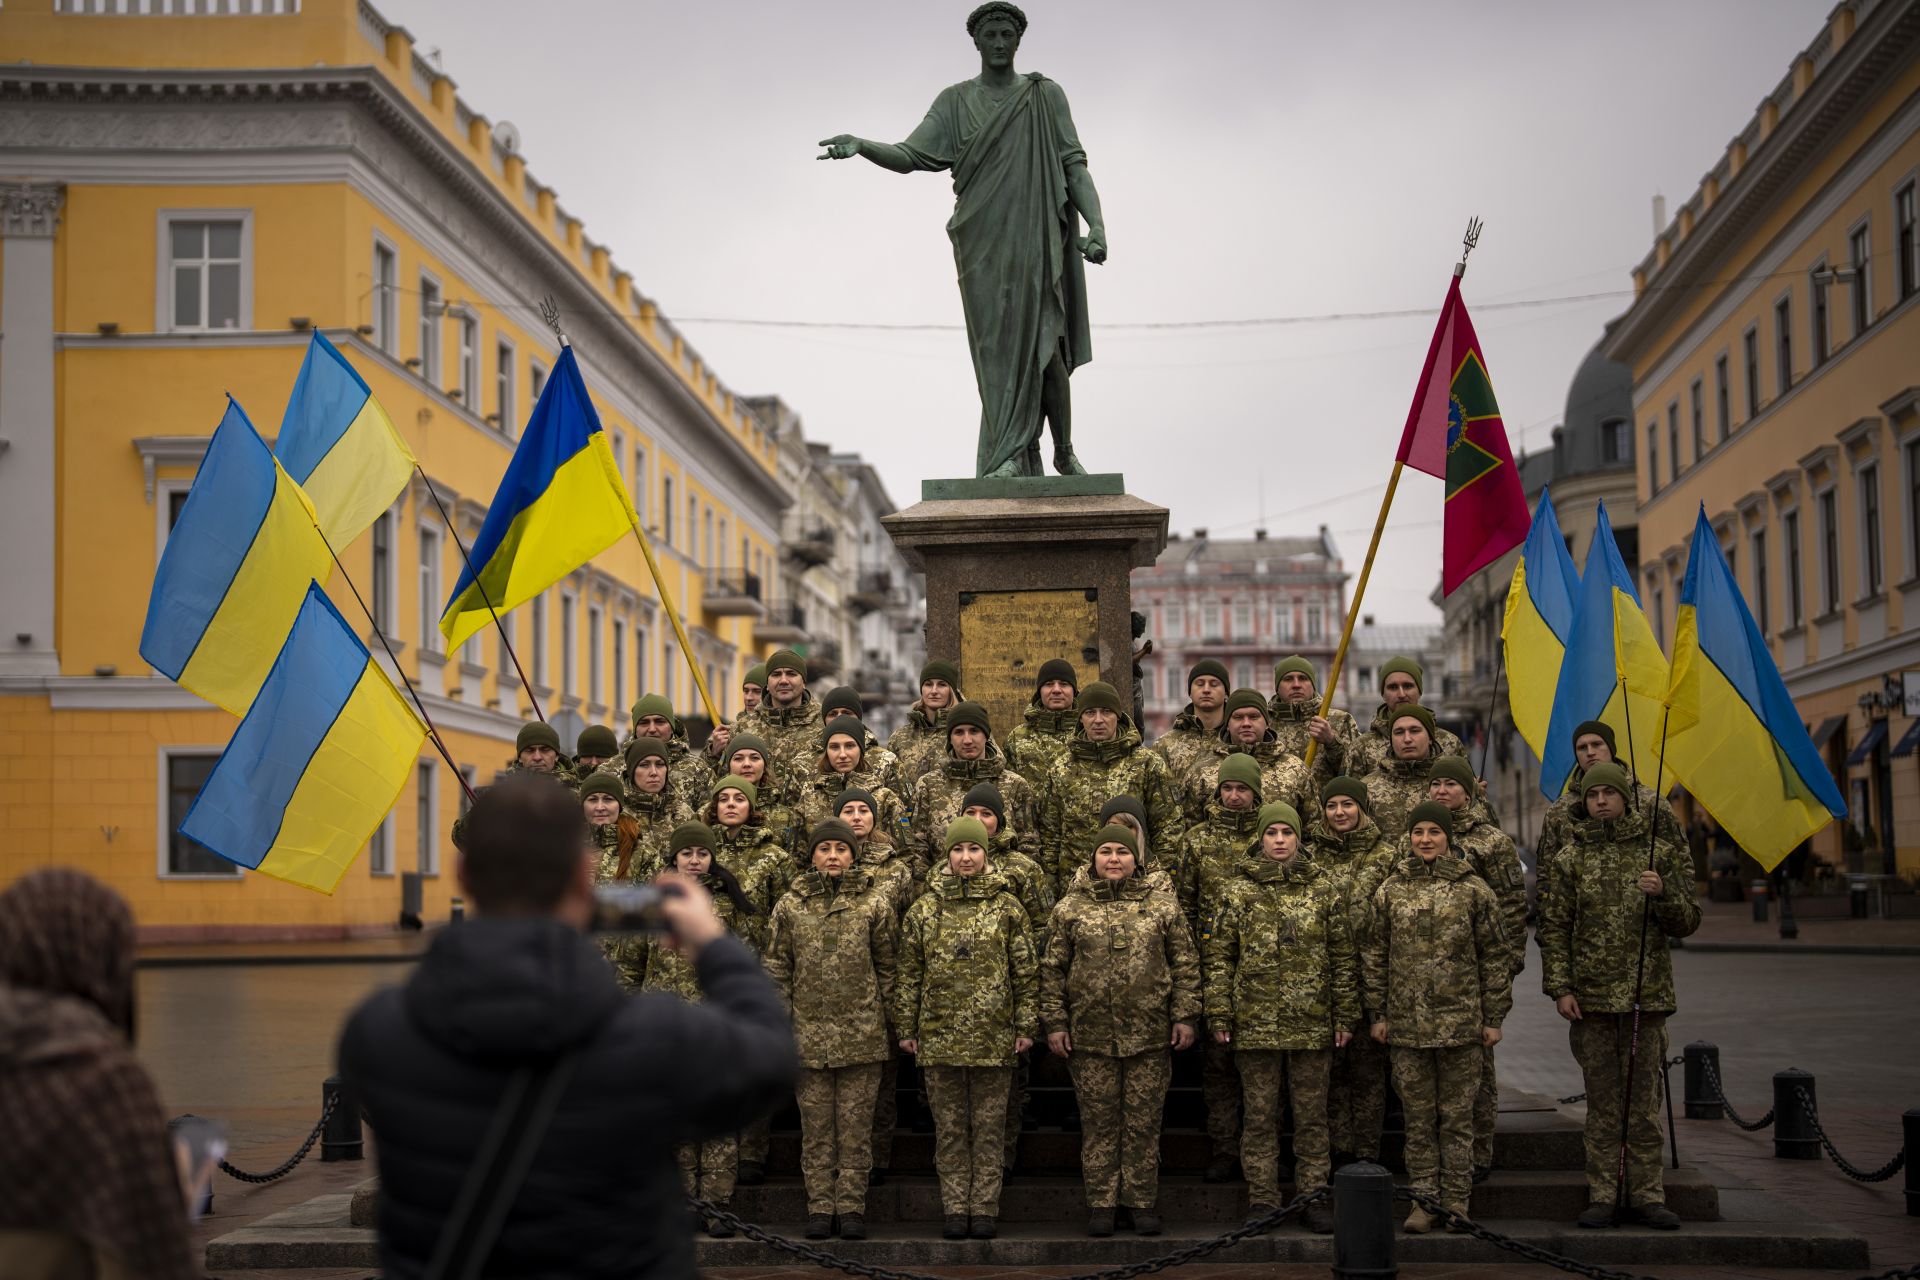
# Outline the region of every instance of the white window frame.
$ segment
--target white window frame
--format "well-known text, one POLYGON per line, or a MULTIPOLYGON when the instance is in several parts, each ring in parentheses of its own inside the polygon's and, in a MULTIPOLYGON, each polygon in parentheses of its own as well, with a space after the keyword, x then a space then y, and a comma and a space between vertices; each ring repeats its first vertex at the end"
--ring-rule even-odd
POLYGON ((484 409, 480 378, 479 355, 481 348, 481 329, 478 316, 463 305, 458 309, 458 317, 455 331, 458 350, 457 358, 459 381, 456 398, 467 411, 477 417, 481 417, 484 409))
POLYGON ((154 489, 155 523, 156 534, 155 545, 155 560, 156 568, 170 538, 171 528, 169 517, 173 496, 190 492, 193 481, 190 477, 156 478, 154 489))
POLYGON ((1273 609, 1274 630, 1276 643, 1286 645, 1293 644, 1293 604, 1291 600, 1286 600, 1276 604, 1273 609))
POLYGON ((561 694, 570 697, 576 695, 577 669, 576 649, 578 640, 577 631, 577 598, 572 591, 561 591, 560 599, 561 694))
POLYGON ((515 669, 515 661, 512 650, 516 640, 515 633, 517 629, 515 614, 510 612, 498 614, 496 665, 496 676, 498 684, 503 687, 518 683, 518 675, 515 669))
POLYGON ((551 372, 550 367, 542 361, 530 357, 528 382, 530 397, 529 415, 542 396, 551 372))
POLYGON ((530 625, 529 678, 538 688, 551 688, 546 682, 545 668, 547 656, 547 619, 546 594, 542 593, 533 597, 530 603, 530 625))
POLYGON ((440 281, 432 273, 422 270, 419 279, 419 377, 436 391, 440 389, 439 382, 444 350, 445 295, 440 281))
POLYGON ((170 763, 177 756, 209 756, 217 759, 225 749, 221 744, 168 744, 158 747, 156 783, 156 878, 163 881, 195 881, 217 883, 232 883, 244 880, 247 870, 233 863, 231 872, 174 872, 169 869, 170 841, 174 831, 170 802, 170 763))
POLYGON ((394 852, 394 817, 390 812, 371 835, 366 846, 366 861, 370 877, 391 878, 396 874, 394 852))
MULTIPOLYGON (((159 209, 156 219, 157 267, 156 271, 155 332, 214 333, 252 330, 254 322, 254 226, 252 209, 232 207, 176 208, 159 209), (233 329, 211 327, 203 323, 197 326, 183 326, 174 324, 174 272, 170 231, 174 222, 208 222, 212 221, 239 221, 241 225, 238 315, 233 329)), ((201 315, 204 323, 206 315, 204 306, 201 315)))
POLYGON ((397 508, 391 508, 377 516, 369 532, 369 592, 375 625, 392 640, 398 610, 398 589, 397 508), (383 533, 387 552, 387 565, 384 585, 379 581, 374 569, 374 539, 375 529, 383 533))
POLYGON ((1200 613, 1200 624, 1201 638, 1203 642, 1211 642, 1223 640, 1226 634, 1223 608, 1218 601, 1202 602, 1200 613))
POLYGON ((612 623, 611 667, 613 675, 613 706, 617 714, 628 706, 626 695, 626 644, 627 624, 622 618, 613 618, 612 623))
POLYGON ((422 653, 441 654, 443 638, 438 626, 441 580, 440 565, 442 545, 438 528, 423 522, 417 526, 416 548, 417 562, 416 571, 419 615, 418 624, 418 643, 422 653))
POLYGON ((1308 643, 1322 643, 1325 638, 1325 612, 1321 604, 1309 603, 1306 607, 1306 638, 1308 643))
POLYGON ((1231 606, 1231 616, 1232 638, 1237 642, 1250 642, 1255 635, 1252 605, 1250 601, 1234 601, 1231 606))
POLYGON ((1694 378, 1689 385, 1688 400, 1692 437, 1694 466, 1699 467, 1709 448, 1706 433, 1706 415, 1704 374, 1694 378))
POLYGON ((429 757, 417 761, 415 770, 416 856, 416 871, 423 876, 437 877, 440 872, 438 832, 439 812, 437 762, 429 757))
POLYGON ((390 355, 395 353, 397 343, 398 309, 399 251, 397 245, 377 230, 373 234, 370 255, 369 317, 373 328, 372 345, 390 355), (380 255, 385 252, 393 263, 393 280, 383 288, 379 268, 380 255))
POLYGON ((505 335, 496 335, 495 352, 495 388, 497 428, 510 439, 518 435, 517 391, 517 348, 515 343, 505 335))
POLYGON ((1252 688, 1255 684, 1254 670, 1252 660, 1247 658, 1235 658, 1232 672, 1234 689, 1252 688))

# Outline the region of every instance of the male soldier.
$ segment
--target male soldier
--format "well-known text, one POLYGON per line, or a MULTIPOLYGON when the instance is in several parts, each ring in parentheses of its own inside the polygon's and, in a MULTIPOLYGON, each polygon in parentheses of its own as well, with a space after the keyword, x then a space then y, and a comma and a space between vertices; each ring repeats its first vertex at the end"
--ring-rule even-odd
POLYGON ((1590 1204, 1577 1220, 1581 1227, 1608 1227, 1624 1212, 1648 1227, 1677 1229, 1680 1219, 1664 1204, 1659 1118, 1661 1067, 1667 1052, 1666 1018, 1677 1008, 1669 941, 1695 932, 1702 916, 1693 894, 1691 864, 1683 847, 1649 837, 1646 814, 1627 807, 1632 785, 1622 766, 1608 761, 1587 768, 1583 780, 1587 820, 1576 828, 1572 846, 1554 860, 1539 933, 1545 991, 1570 1025, 1571 1047, 1586 1084, 1585 1162, 1590 1204), (1628 1053, 1636 1030, 1635 1005, 1639 1007, 1637 1060, 1630 1096, 1624 1096, 1628 1053), (1620 1203, 1617 1179, 1623 1119, 1627 1146, 1625 1204, 1620 1203))
POLYGON ((671 704, 662 694, 646 694, 634 703, 632 709, 632 734, 626 746, 639 738, 654 738, 666 744, 670 775, 669 790, 685 809, 696 814, 704 808, 709 787, 716 774, 707 759, 692 752, 685 739, 683 726, 674 714, 671 704))
POLYGON ((1078 693, 1077 676, 1070 662, 1056 657, 1044 662, 1038 670, 1035 691, 1024 714, 1024 723, 1013 729, 1006 739, 1005 749, 1011 766, 1029 778, 1042 777, 1062 761, 1077 720, 1075 704, 1078 693))
POLYGON ((610 728, 598 725, 584 727, 578 736, 571 779, 577 790, 587 777, 604 765, 618 766, 620 753, 616 736, 610 728))
POLYGON ((1228 670, 1222 662, 1211 658, 1198 661, 1190 670, 1187 685, 1190 701, 1174 719, 1169 731, 1157 738, 1152 748, 1166 763, 1176 788, 1184 787, 1187 772, 1195 760, 1204 759, 1210 755, 1224 720, 1224 705, 1228 692, 1228 670))
POLYGON ((1036 783, 1039 797, 1041 862, 1053 876, 1057 896, 1092 855, 1088 842, 1099 827, 1098 812, 1108 798, 1127 793, 1140 800, 1146 812, 1152 850, 1171 855, 1183 830, 1178 801, 1165 760, 1142 746, 1139 732, 1123 709, 1116 689, 1104 682, 1093 682, 1078 697, 1079 720, 1061 765, 1036 783))
MULTIPOLYGON (((1334 777, 1323 784, 1321 816, 1309 823, 1306 842, 1307 856, 1341 886, 1350 908, 1350 922, 1357 950, 1364 950, 1370 937, 1370 906, 1374 892, 1391 872, 1395 861, 1394 845, 1373 821, 1367 787, 1354 778, 1334 777)), ((1386 1107, 1388 1053, 1369 1034, 1363 1017, 1351 1042, 1334 1053, 1329 1085, 1329 1126, 1336 1167, 1355 1159, 1378 1161, 1386 1107)))
POLYGON ((824 723, 821 706, 806 688, 805 659, 791 649, 776 650, 767 660, 767 696, 759 709, 737 716, 734 733, 751 733, 763 739, 772 751, 778 776, 784 780, 803 778, 810 772, 820 747, 820 733, 824 723))
MULTIPOLYGON (((1315 755, 1329 754, 1329 766, 1348 776, 1365 777, 1382 761, 1392 758, 1392 713, 1402 706, 1418 704, 1424 680, 1423 667, 1411 657, 1395 656, 1380 668, 1380 691, 1383 700, 1366 732, 1359 734, 1350 742, 1321 740, 1324 746, 1315 755)), ((1438 754, 1466 755, 1465 747, 1459 738, 1448 730, 1436 727, 1430 730, 1438 754)), ((1382 828, 1397 835, 1397 827, 1383 823, 1382 828)))
MULTIPOLYGON (((1540 835, 1535 847, 1535 894, 1543 893, 1549 881, 1549 866, 1572 842, 1575 829, 1587 820, 1582 782, 1586 770, 1600 763, 1618 763, 1615 732, 1611 726, 1598 720, 1580 723, 1572 733, 1576 766, 1560 798, 1550 806, 1542 822, 1540 835)), ((1635 780, 1630 807, 1643 816, 1653 812, 1657 838, 1685 849, 1688 842, 1666 797, 1656 798, 1651 788, 1635 780)))
MULTIPOLYGON (((959 690, 959 673, 956 663, 938 659, 928 661, 920 672, 919 697, 911 706, 905 721, 890 737, 887 744, 898 760, 900 795, 910 796, 922 777, 938 768, 945 755, 948 719, 951 710, 964 699, 959 690)), ((935 829, 936 839, 945 829, 941 827, 935 829)))
POLYGON ((1345 754, 1361 733, 1350 712, 1332 707, 1324 718, 1319 713, 1318 674, 1312 663, 1299 653, 1281 660, 1274 669, 1275 693, 1269 705, 1269 713, 1282 753, 1304 759, 1308 739, 1316 739, 1323 745, 1315 751, 1314 780, 1319 785, 1336 775, 1332 754, 1326 748, 1337 744, 1345 754))
POLYGON ((1389 714, 1390 754, 1375 761, 1361 780, 1368 790, 1376 823, 1386 832, 1405 833, 1407 817, 1415 806, 1429 798, 1430 769, 1441 753, 1436 744, 1437 729, 1430 711, 1414 702, 1400 705, 1389 714))
POLYGON ((964 701, 942 712, 945 725, 946 750, 938 765, 922 775, 914 789, 910 843, 915 858, 928 876, 939 869, 944 852, 942 844, 949 825, 962 815, 966 794, 980 782, 994 782, 1004 799, 1008 828, 1017 848, 1031 857, 1039 855, 1035 790, 1028 780, 1008 767, 1003 752, 991 738, 988 712, 982 704, 964 701))
MULTIPOLYGON (((1219 764, 1214 797, 1203 820, 1190 827, 1183 839, 1176 879, 1176 893, 1202 954, 1206 950, 1222 892, 1237 874, 1237 864, 1260 834, 1257 821, 1261 798, 1261 771, 1252 757, 1236 753, 1219 764)), ((1230 1045, 1220 1043, 1202 1027, 1202 1088, 1210 1150, 1204 1177, 1208 1183, 1225 1183, 1235 1178, 1240 1162, 1241 1088, 1230 1045)))
POLYGON ((1253 688, 1233 691, 1224 706, 1225 720, 1210 755, 1195 759, 1186 776, 1182 806, 1189 821, 1200 821, 1216 790, 1219 765, 1234 755, 1245 755, 1253 759, 1261 771, 1263 803, 1283 802, 1306 814, 1317 810, 1317 792, 1314 781, 1300 757, 1284 752, 1269 721, 1267 700, 1253 688))
MULTIPOLYGON (((530 772, 546 774, 573 786, 570 763, 560 752, 558 734, 546 722, 536 720, 524 723, 516 735, 516 752, 514 761, 508 766, 507 772, 530 772)), ((450 831, 450 840, 457 847, 461 847, 465 831, 465 814, 455 818, 450 831)))
POLYGON ((741 687, 743 712, 755 712, 761 707, 764 697, 767 675, 765 663, 760 663, 750 668, 745 676, 741 687))

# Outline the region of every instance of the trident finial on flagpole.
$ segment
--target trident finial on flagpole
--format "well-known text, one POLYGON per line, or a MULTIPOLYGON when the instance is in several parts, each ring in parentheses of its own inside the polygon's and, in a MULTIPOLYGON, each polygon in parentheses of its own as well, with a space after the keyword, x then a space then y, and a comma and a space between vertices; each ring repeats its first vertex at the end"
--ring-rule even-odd
POLYGON ((1463 249, 1462 256, 1455 269, 1456 278, 1464 275, 1467 258, 1477 245, 1483 225, 1483 221, 1476 217, 1471 217, 1463 238, 1463 249))
POLYGON ((570 346, 570 341, 560 325, 560 311, 552 295, 548 294, 543 297, 540 306, 541 315, 546 324, 550 327, 563 347, 570 346))

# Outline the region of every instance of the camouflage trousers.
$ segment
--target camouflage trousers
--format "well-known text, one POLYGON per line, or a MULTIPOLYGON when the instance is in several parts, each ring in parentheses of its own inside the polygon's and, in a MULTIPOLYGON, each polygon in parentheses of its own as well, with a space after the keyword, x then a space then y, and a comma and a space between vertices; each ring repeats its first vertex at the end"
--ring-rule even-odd
POLYGON ((1029 1054, 1017 1054, 1011 1077, 1004 1132, 1003 1168, 1011 1169, 1017 1165, 1018 1142, 1022 1127, 1023 1113, 1027 1099, 1030 1076, 1029 1054))
POLYGON ((1333 1050, 1235 1050, 1233 1055, 1242 1082, 1244 1117, 1240 1148, 1250 1205, 1278 1206, 1282 1203, 1278 1173, 1279 1136, 1285 1104, 1291 1101, 1295 1188, 1313 1189, 1330 1181, 1330 1152, 1328 1126, 1328 1087, 1333 1050))
POLYGON ((1140 1210, 1156 1206, 1163 1108, 1171 1076, 1171 1051, 1164 1049, 1125 1057, 1114 1057, 1081 1050, 1069 1056, 1068 1064, 1082 1120, 1082 1171, 1089 1207, 1102 1210, 1122 1205, 1140 1210))
POLYGON ((1411 1189, 1436 1197, 1459 1213, 1467 1211, 1472 1183, 1473 1112, 1483 1070, 1482 1046, 1471 1044, 1433 1048, 1390 1046, 1393 1080, 1405 1113, 1405 1164, 1411 1189))
POLYGON ((1203 1028, 1202 1069, 1202 1092, 1211 1159, 1240 1159, 1241 1103, 1241 1081, 1234 1062, 1232 1045, 1221 1045, 1203 1028))
POLYGON ((1386 1110, 1389 1067, 1388 1050, 1362 1031, 1344 1048, 1334 1051, 1329 1088, 1329 1124, 1332 1149, 1366 1160, 1378 1160, 1386 1110))
POLYGON ((696 1143, 685 1143, 677 1146, 675 1153, 686 1194, 718 1204, 728 1203, 734 1194, 737 1170, 737 1139, 733 1134, 696 1143))
POLYGON ((864 1214, 871 1155, 873 1117, 882 1064, 876 1062, 833 1068, 800 1070, 797 1094, 801 1125, 800 1161, 809 1214, 864 1214))
POLYGON ((770 1129, 771 1117, 767 1116, 754 1122, 738 1133, 738 1158, 741 1163, 765 1165, 770 1147, 770 1129))
POLYGON ((1005 1113, 1013 1067, 926 1066, 921 1069, 935 1126, 935 1165, 939 1180, 943 1211, 945 1215, 997 1216, 1002 1177, 1005 1113))
POLYGON ((1570 1025, 1570 1046, 1583 1075, 1588 1097, 1584 1135, 1585 1165, 1591 1203, 1616 1204, 1623 1111, 1626 1119, 1626 1190, 1630 1207, 1664 1204, 1659 1113, 1664 1078, 1660 1066, 1669 1050, 1664 1015, 1641 1014, 1640 1035, 1631 1098, 1626 1098, 1626 1072, 1632 1028, 1632 1015, 1587 1013, 1570 1025))
MULTIPOLYGON (((878 1170, 890 1169, 895 1133, 898 1122, 898 1081, 899 1065, 897 1050, 881 1064, 874 1109, 871 1148, 872 1166, 878 1170)), ((889 1035, 889 1043, 893 1043, 893 1038, 889 1035)))
POLYGON ((1493 1142, 1498 1113, 1499 1093, 1493 1047, 1482 1047, 1482 1071, 1474 1105, 1474 1123, 1472 1164, 1477 1168, 1491 1168, 1493 1161, 1493 1142))

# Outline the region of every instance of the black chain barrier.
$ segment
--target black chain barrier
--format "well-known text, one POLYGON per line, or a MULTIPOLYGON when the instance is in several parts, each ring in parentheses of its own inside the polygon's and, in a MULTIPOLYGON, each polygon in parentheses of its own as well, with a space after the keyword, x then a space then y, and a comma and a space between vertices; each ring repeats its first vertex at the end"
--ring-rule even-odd
MULTIPOLYGON (((1130 1264, 1072 1276, 1065 1280, 1126 1280, 1190 1263, 1270 1230, 1308 1206, 1326 1200, 1332 1192, 1323 1186, 1218 1236, 1157 1257, 1130 1264)), ((874 1280, 942 1280, 927 1273, 895 1270, 848 1259, 816 1247, 778 1235, 708 1201, 689 1196, 688 1202, 707 1218, 725 1224, 750 1239, 814 1265, 874 1280)))
POLYGON ((219 1162, 218 1169, 239 1181, 256 1184, 270 1183, 284 1177, 300 1164, 320 1138, 338 1103, 340 1093, 331 1093, 326 1102, 320 1118, 298 1150, 284 1162, 270 1171, 262 1174, 249 1173, 236 1167, 224 1159, 219 1162))
POLYGON ((1775 1117, 1774 1109, 1770 1108, 1759 1120, 1750 1122, 1741 1117, 1727 1100, 1713 1058, 1707 1057, 1702 1059, 1702 1067, 1714 1101, 1722 1108, 1727 1116, 1737 1127, 1750 1132, 1757 1131, 1773 1124, 1775 1117))
POLYGON ((1904 1167, 1907 1155, 1904 1145, 1882 1168, 1872 1172, 1863 1172, 1840 1154, 1821 1126, 1813 1099, 1804 1086, 1796 1086, 1794 1092, 1812 1127, 1816 1136, 1827 1154, 1841 1171, 1850 1178, 1865 1183, 1874 1183, 1889 1180, 1904 1167))
MULTIPOLYGON (((1555 1099, 1560 1105, 1570 1105, 1586 1101, 1587 1094, 1583 1092, 1555 1099)), ((1659 1064, 1663 1072, 1677 1066, 1683 1065, 1685 1061, 1684 1056, 1677 1056, 1666 1060, 1659 1064)))

